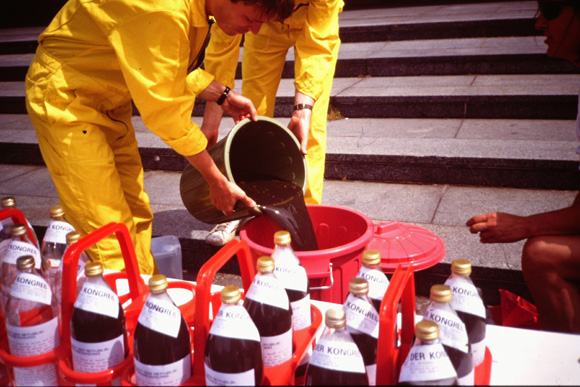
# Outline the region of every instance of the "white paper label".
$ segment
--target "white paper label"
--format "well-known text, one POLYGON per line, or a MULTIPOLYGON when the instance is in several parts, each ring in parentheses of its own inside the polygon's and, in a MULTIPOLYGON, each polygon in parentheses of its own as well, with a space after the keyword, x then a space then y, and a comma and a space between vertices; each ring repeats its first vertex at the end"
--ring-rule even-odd
POLYGON ((206 363, 205 366, 205 384, 208 386, 251 386, 255 385, 255 373, 254 369, 239 373, 223 373, 212 370, 206 363))
POLYGON ((219 310, 210 329, 210 334, 212 335, 236 339, 242 339, 260 342, 260 337, 259 332, 247 311, 242 305, 222 305, 219 310))
POLYGON ((281 285, 286 289, 295 290, 303 292, 306 292, 308 288, 308 279, 307 274, 305 268, 299 265, 291 264, 286 263, 288 262, 281 262, 279 265, 277 261, 276 264, 274 274, 279 280, 281 285))
POLYGON ((470 372, 462 377, 458 377, 458 385, 471 386, 475 384, 474 378, 475 380, 475 373, 473 367, 470 372))
POLYGON ((109 288, 86 281, 78 295, 74 305, 77 308, 85 311, 108 316, 115 319, 119 317, 120 305, 117 295, 109 288))
POLYGON ((358 278, 362 278, 368 281, 369 287, 369 291, 368 295, 371 299, 382 300, 388 288, 389 283, 388 279, 385 274, 381 271, 375 269, 371 269, 364 266, 363 265, 357 275, 358 278))
POLYGON ((452 298, 451 305, 456 310, 478 316, 484 319, 486 318, 486 312, 485 307, 474 284, 467 280, 465 277, 459 276, 450 278, 444 283, 452 289, 452 298))
POLYGON ((288 331, 280 335, 274 336, 261 336, 261 344, 264 363, 264 367, 272 367, 283 363, 289 360, 292 356, 292 350, 293 330, 289 329, 288 331))
POLYGON ((246 295, 246 298, 265 304, 287 310, 289 309, 289 300, 285 290, 281 285, 279 281, 276 277, 269 275, 264 275, 256 274, 254 279, 246 295))
POLYGON ((369 382, 369 385, 374 386, 376 385, 376 375, 377 363, 365 366, 369 382))
POLYGON ((15 356, 34 356, 43 354, 54 350, 59 344, 58 318, 56 317, 47 322, 37 325, 25 327, 14 326, 7 323, 7 334, 9 342, 10 353, 15 356))
POLYGON ((412 347, 401 369, 399 378, 399 382, 424 382, 452 378, 457 376, 456 372, 443 347, 441 344, 435 344, 431 345, 417 345, 412 347))
POLYGON ((455 348, 465 353, 467 353, 469 349, 469 343, 466 329, 464 324, 457 315, 443 310, 431 308, 427 308, 423 319, 425 319, 433 321, 437 323, 439 328, 439 338, 442 344, 455 348))
POLYGON ((295 331, 305 329, 311 326, 311 311, 310 296, 308 293, 307 296, 299 300, 290 303, 292 308, 292 312, 293 328, 295 331))
POLYGON ((325 369, 355 373, 366 373, 364 362, 361 354, 357 346, 354 342, 346 341, 335 341, 322 338, 316 345, 309 363, 325 369))
POLYGON ((166 302, 150 295, 147 299, 138 318, 138 322, 144 326, 150 329, 175 338, 178 336, 181 322, 181 315, 179 309, 174 305, 172 303, 166 302))
POLYGON ((35 263, 35 268, 40 270, 41 266, 41 255, 39 250, 33 245, 23 241, 13 240, 10 244, 2 262, 16 265, 18 258, 23 256, 30 255, 34 257, 35 263))
POLYGON ((44 243, 48 242, 53 243, 66 244, 66 235, 70 232, 75 231, 74 227, 68 223, 63 221, 51 220, 45 234, 43 241, 44 243))
POLYGON ((47 281, 40 276, 24 272, 19 272, 10 290, 10 296, 22 299, 41 303, 47 305, 51 305, 52 301, 52 291, 47 281))
POLYGON ((482 341, 475 343, 471 343, 471 345, 473 360, 474 367, 479 365, 484 361, 486 349, 486 342, 484 338, 482 341))
POLYGON ((58 386, 58 381, 55 363, 49 363, 38 366, 28 367, 14 367, 14 372, 15 386, 58 386))
POLYGON ((175 386, 180 385, 187 381, 191 376, 191 355, 189 354, 182 359, 170 364, 162 365, 148 365, 140 362, 134 358, 136 379, 137 385, 142 386, 175 386))
POLYGON ((83 372, 90 373, 103 371, 114 367, 121 363, 125 358, 124 337, 125 336, 121 335, 114 339, 102 342, 93 343, 89 343, 78 341, 71 337, 71 347, 74 370, 78 372, 83 372))
POLYGON ((346 322, 348 327, 352 328, 378 339, 379 323, 379 316, 376 310, 372 304, 351 294, 349 294, 343 306, 346 314, 346 322))
POLYGON ((7 239, 0 242, 0 257, 4 257, 7 253, 9 246, 12 241, 12 239, 7 239))

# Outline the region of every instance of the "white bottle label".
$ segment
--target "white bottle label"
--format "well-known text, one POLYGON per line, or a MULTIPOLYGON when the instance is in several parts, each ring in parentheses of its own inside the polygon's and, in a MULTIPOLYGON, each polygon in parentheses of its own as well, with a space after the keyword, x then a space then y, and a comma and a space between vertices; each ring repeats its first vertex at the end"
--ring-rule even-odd
POLYGON ((10 353, 15 356, 34 356, 43 354, 54 350, 59 344, 58 318, 56 317, 47 322, 37 325, 24 327, 14 326, 7 323, 7 334, 9 342, 10 353))
POLYGON ((74 227, 68 223, 63 221, 51 220, 44 236, 43 241, 44 243, 48 242, 53 243, 66 244, 66 235, 70 232, 75 231, 74 227))
POLYGON ((374 386, 376 385, 376 375, 377 363, 365 366, 369 382, 369 385, 374 386))
POLYGON ((472 354, 473 358, 473 363, 474 367, 479 365, 484 361, 485 357, 486 347, 486 343, 485 339, 484 339, 479 342, 475 343, 471 343, 472 354))
POLYGON ((102 342, 90 343, 78 341, 71 337, 71 344, 72 358, 75 371, 90 373, 104 371, 114 367, 121 363, 125 358, 124 337, 125 336, 121 335, 114 339, 102 342))
POLYGON ((371 303, 367 302, 364 300, 356 297, 351 294, 349 294, 343 306, 346 314, 346 322, 348 327, 352 328, 378 339, 379 323, 379 316, 376 310, 371 303))
POLYGON ((51 305, 52 301, 52 291, 47 281, 40 276, 24 272, 19 272, 10 290, 10 296, 22 299, 41 303, 47 305, 51 305))
POLYGON ((310 296, 308 293, 307 296, 299 300, 290 303, 292 310, 293 328, 295 331, 305 329, 311 326, 311 311, 310 296))
POLYGON ((471 386, 475 385, 475 373, 474 368, 471 368, 471 371, 467 374, 462 377, 458 377, 458 385, 471 386))
POLYGON ((322 338, 316 345, 309 363, 325 369, 355 373, 365 373, 366 371, 362 356, 357 346, 354 342, 346 341, 333 341, 322 338))
POLYGON ((35 261, 35 268, 40 270, 41 266, 41 258, 40 251, 33 245, 23 241, 13 240, 10 244, 2 262, 16 265, 17 259, 22 256, 29 255, 33 256, 35 261))
POLYGON ((455 310, 475 315, 484 319, 486 318, 486 312, 484 304, 479 295, 479 293, 475 285, 462 276, 458 276, 447 280, 446 279, 445 285, 449 286, 452 290, 452 298, 451 305, 455 310))
POLYGON ((236 339, 249 340, 260 342, 260 337, 259 332, 247 311, 242 305, 222 305, 219 310, 209 332, 212 335, 236 339))
POLYGON ((368 281, 369 287, 369 291, 368 295, 371 299, 382 300, 387 290, 389 283, 388 279, 384 273, 378 270, 368 268, 363 265, 357 275, 358 278, 362 278, 368 281))
POLYGON ((402 367, 399 378, 399 382, 424 382, 452 378, 457 376, 456 372, 445 350, 441 344, 435 344, 431 345, 417 345, 412 347, 402 367))
POLYGON ((149 365, 142 363, 136 359, 134 359, 137 386, 175 386, 185 383, 191 376, 191 356, 189 353, 187 356, 173 363, 164 365, 149 365))
POLYGON ((218 372, 213 370, 205 363, 205 384, 208 386, 250 386, 255 385, 255 373, 254 369, 239 373, 226 373, 218 372))
POLYGON ((58 386, 58 381, 55 363, 49 363, 38 366, 28 367, 14 367, 14 378, 15 386, 58 386))
POLYGON ((181 324, 181 315, 179 309, 174 304, 149 296, 146 301, 138 318, 138 322, 144 326, 152 330, 172 337, 177 338, 181 324))
POLYGON ((306 292, 308 288, 308 279, 307 274, 305 268, 299 265, 293 264, 289 264, 285 262, 280 263, 276 262, 274 274, 279 280, 281 285, 286 289, 294 290, 304 292, 306 292))
POLYGON ((424 317, 425 319, 433 321, 437 323, 439 328, 439 338, 442 344, 455 348, 465 353, 468 353, 469 347, 467 332, 464 324, 457 315, 439 309, 427 308, 424 317))
POLYGON ((10 243, 11 245, 12 239, 7 239, 0 242, 0 257, 3 257, 7 254, 10 243))
POLYGON ((74 305, 77 308, 85 311, 107 316, 117 319, 120 311, 120 305, 117 295, 109 288, 92 283, 88 281, 84 283, 82 288, 78 295, 74 305))
POLYGON ((279 280, 273 276, 256 274, 254 279, 246 295, 246 297, 257 302, 288 310, 289 308, 289 301, 285 289, 280 284, 279 280))
POLYGON ((283 363, 292 358, 292 350, 293 330, 289 329, 288 331, 280 335, 274 336, 261 336, 261 344, 264 363, 264 367, 272 367, 283 363))

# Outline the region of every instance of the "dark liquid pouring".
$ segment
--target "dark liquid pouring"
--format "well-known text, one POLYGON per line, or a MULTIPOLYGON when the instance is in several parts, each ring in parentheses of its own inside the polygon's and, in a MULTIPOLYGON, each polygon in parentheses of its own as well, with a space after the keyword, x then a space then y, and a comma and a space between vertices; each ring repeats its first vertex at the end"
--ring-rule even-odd
POLYGON ((291 235, 292 243, 292 248, 296 251, 311 251, 318 250, 318 245, 313 227, 301 188, 294 184, 278 180, 259 180, 255 181, 241 182, 238 185, 245 191, 247 195, 256 201, 260 213, 272 220, 280 229, 288 231, 291 235))

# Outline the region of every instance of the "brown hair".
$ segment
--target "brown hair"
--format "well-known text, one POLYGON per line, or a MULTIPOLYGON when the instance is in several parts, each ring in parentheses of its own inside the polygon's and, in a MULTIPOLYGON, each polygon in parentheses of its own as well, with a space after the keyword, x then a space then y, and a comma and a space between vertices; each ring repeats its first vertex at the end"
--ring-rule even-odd
POLYGON ((233 3, 242 2, 246 5, 255 5, 263 10, 267 14, 273 18, 278 21, 282 21, 287 18, 292 14, 294 8, 295 0, 229 0, 233 3))

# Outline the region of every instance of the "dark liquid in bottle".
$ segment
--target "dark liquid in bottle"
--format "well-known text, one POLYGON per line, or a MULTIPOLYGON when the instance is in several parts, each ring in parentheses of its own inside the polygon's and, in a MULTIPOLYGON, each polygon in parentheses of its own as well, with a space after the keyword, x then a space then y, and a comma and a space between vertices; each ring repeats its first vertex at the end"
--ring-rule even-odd
POLYGON ((486 333, 486 320, 476 315, 471 314, 464 312, 456 311, 459 317, 465 324, 470 343, 476 343, 480 342, 485 339, 486 333))
POLYGON ((258 341, 227 338, 219 336, 210 335, 206 346, 205 355, 205 362, 212 370, 223 373, 239 373, 254 369, 255 385, 262 385, 263 365, 261 343, 258 341))
POLYGON ((308 366, 306 377, 306 385, 330 385, 334 386, 341 385, 368 385, 369 383, 368 378, 366 373, 360 373, 346 372, 335 370, 331 370, 323 368, 310 364, 308 366))
POLYGON ((258 302, 246 297, 243 304, 251 317, 261 336, 276 336, 285 333, 292 328, 292 311, 290 306, 287 310, 258 302))
POLYGON ((473 363, 471 351, 469 350, 467 354, 453 347, 448 346, 444 344, 443 346, 457 373, 458 378, 462 378, 472 372, 473 368, 473 363))
POLYGON ((246 193, 250 197, 255 200, 263 215, 267 217, 275 223, 280 229, 288 231, 291 235, 291 245, 295 251, 309 251, 318 250, 318 245, 314 230, 301 188, 294 184, 278 180, 258 180, 256 181, 239 182, 238 184, 246 193))
POLYGON ((170 364, 182 359, 191 352, 191 342, 189 330, 183 318, 182 317, 178 336, 175 338, 150 329, 138 323, 135 331, 134 342, 134 357, 142 363, 150 365, 161 365, 170 364))
POLYGON ((301 300, 306 297, 309 293, 309 286, 307 286, 307 291, 305 292, 300 291, 292 289, 285 289, 291 303, 299 300, 301 300))
POLYGON ((355 342, 361 353, 365 366, 376 364, 377 350, 377 346, 378 340, 369 335, 362 333, 356 332, 350 329, 349 328, 349 332, 355 342))
POLYGON ((124 334, 124 338, 125 358, 129 351, 125 326, 125 313, 119 304, 119 314, 118 318, 113 318, 109 316, 87 311, 74 307, 71 318, 71 334, 74 339, 81 342, 90 343, 102 342, 114 339, 124 334))
POLYGON ((380 313, 380 305, 381 307, 382 300, 370 298, 374 307, 378 313, 379 311, 380 313))

